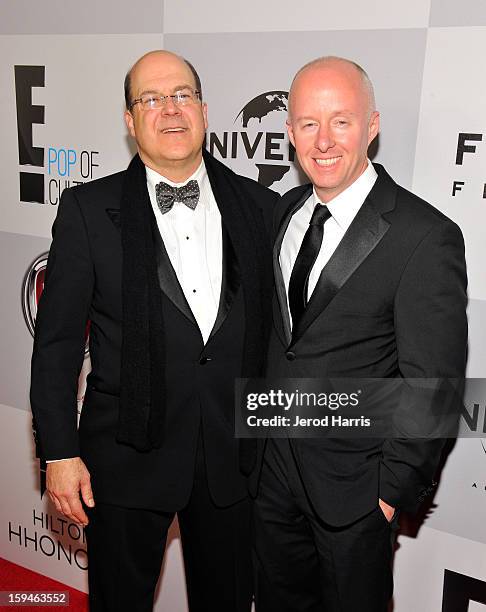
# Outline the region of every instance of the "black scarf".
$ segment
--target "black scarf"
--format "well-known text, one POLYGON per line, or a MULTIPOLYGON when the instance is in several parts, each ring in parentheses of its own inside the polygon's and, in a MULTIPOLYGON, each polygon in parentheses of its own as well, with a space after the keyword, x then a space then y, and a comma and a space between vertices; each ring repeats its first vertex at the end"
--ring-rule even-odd
POLYGON ((158 231, 147 188, 145 167, 137 154, 132 160, 126 172, 121 203, 122 285, 122 332, 120 398, 120 407, 117 436, 117 441, 131 446, 140 451, 147 451, 162 445, 165 409, 164 373, 165 369, 164 336, 160 287, 158 283, 154 239, 154 232, 158 231))

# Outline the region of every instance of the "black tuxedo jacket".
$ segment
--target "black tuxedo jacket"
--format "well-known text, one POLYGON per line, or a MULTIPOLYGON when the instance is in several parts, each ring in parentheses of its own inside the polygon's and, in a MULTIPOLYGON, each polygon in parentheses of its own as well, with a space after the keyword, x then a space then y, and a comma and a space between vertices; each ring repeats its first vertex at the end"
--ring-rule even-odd
MULTIPOLYGON (((291 218, 311 194, 311 185, 294 188, 283 197, 276 210, 276 237, 273 255, 276 290, 273 302, 274 328, 271 336, 268 361, 268 377, 352 377, 375 378, 397 377, 420 378, 437 377, 462 378, 465 371, 467 337, 466 302, 466 274, 462 234, 454 223, 433 207, 396 184, 381 166, 375 165, 378 179, 339 245, 322 272, 302 319, 291 331, 279 256, 282 240, 291 218)), ((292 445, 308 494, 319 515, 331 525, 345 525, 375 508, 379 497, 399 509, 415 510, 423 493, 431 484, 443 444, 439 441, 343 439, 293 439, 292 445)), ((264 443, 258 445, 257 463, 251 478, 251 493, 256 493, 264 443)))
POLYGON ((219 309, 210 338, 204 346, 199 329, 185 298, 158 232, 156 242, 157 270, 161 293, 165 338, 165 351, 166 423, 162 446, 146 453, 116 442, 118 420, 122 334, 122 302, 121 297, 122 255, 120 225, 120 205, 126 171, 64 191, 53 230, 53 241, 49 256, 44 290, 39 305, 32 363, 31 402, 41 455, 48 460, 81 455, 90 471, 95 500, 126 506, 175 511, 187 504, 192 485, 196 448, 202 432, 210 492, 217 505, 228 505, 244 497, 247 488, 238 466, 238 442, 234 437, 234 379, 239 376, 261 376, 271 313, 272 272, 269 233, 265 230, 266 219, 271 220, 277 195, 249 179, 238 176, 204 151, 205 164, 214 195, 221 213, 223 238, 223 276, 219 309), (77 380, 83 361, 86 320, 90 322, 89 346, 92 370, 88 377, 86 393, 78 431, 76 404, 77 380))

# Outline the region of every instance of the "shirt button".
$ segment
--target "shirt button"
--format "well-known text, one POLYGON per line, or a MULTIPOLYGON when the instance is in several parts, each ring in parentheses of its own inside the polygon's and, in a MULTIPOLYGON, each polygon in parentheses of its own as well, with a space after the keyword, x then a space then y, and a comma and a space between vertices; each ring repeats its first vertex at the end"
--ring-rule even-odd
POLYGON ((286 353, 286 357, 288 361, 292 361, 296 359, 296 355, 295 353, 291 351, 287 351, 286 353))
POLYGON ((201 357, 199 360, 199 364, 201 365, 205 365, 212 360, 210 357, 201 357))

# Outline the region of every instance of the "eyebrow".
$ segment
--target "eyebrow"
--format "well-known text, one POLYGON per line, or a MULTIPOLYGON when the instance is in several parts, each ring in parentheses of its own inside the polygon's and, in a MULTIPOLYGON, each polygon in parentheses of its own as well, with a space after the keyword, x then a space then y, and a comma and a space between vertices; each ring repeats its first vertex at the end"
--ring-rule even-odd
MULTIPOLYGON (((333 113, 332 112, 332 117, 334 118, 343 115, 354 117, 357 116, 357 113, 347 110, 340 110, 333 113)), ((315 116, 311 116, 303 115, 304 116, 299 116, 294 119, 297 121, 316 121, 316 117, 315 116)))
POLYGON ((354 112, 349 110, 344 109, 334 113, 333 116, 346 115, 352 116, 356 116, 358 114, 354 112))
POLYGON ((187 84, 178 85, 173 88, 173 92, 174 92, 186 89, 190 89, 191 91, 195 91, 196 89, 192 86, 186 83, 187 84))

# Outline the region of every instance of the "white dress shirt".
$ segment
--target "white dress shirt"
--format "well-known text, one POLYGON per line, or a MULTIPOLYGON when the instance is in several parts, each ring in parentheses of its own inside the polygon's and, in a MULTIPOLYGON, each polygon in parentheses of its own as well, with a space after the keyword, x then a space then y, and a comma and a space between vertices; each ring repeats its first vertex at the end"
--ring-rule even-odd
POLYGON ((195 173, 182 183, 175 183, 160 175, 150 168, 146 167, 148 192, 160 233, 170 260, 187 301, 199 327, 204 343, 208 340, 216 318, 219 304, 222 278, 222 239, 221 216, 212 191, 204 162, 203 160, 195 173), (194 211, 184 204, 176 201, 169 212, 162 214, 157 204, 155 187, 161 181, 178 188, 186 184, 191 180, 197 180, 200 190, 200 199, 194 211))
MULTIPOLYGON (((323 239, 320 250, 309 277, 307 298, 309 300, 316 286, 322 270, 336 249, 371 190, 377 178, 377 173, 369 160, 365 170, 356 181, 326 204, 332 216, 325 222, 323 239)), ((288 291, 290 278, 293 267, 316 204, 321 204, 314 187, 313 192, 303 205, 292 217, 288 226, 282 242, 279 259, 286 291, 288 308, 288 291)))

